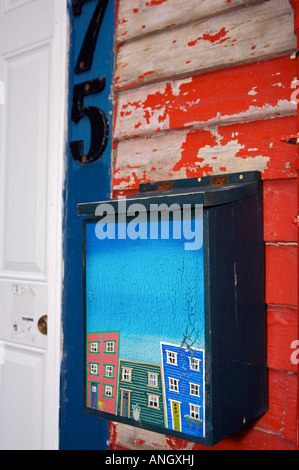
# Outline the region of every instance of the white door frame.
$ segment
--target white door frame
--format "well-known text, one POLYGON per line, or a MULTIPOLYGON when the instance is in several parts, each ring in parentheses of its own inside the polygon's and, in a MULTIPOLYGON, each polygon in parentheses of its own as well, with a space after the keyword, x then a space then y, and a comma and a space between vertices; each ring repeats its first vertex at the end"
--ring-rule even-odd
POLYGON ((51 86, 50 94, 51 98, 50 109, 49 142, 50 142, 48 172, 49 177, 48 234, 48 312, 52 312, 48 324, 48 346, 45 375, 46 379, 45 388, 45 401, 44 408, 45 412, 44 449, 56 451, 59 447, 59 413, 60 391, 60 372, 62 349, 61 317, 62 307, 63 263, 63 235, 62 231, 63 215, 63 193, 65 169, 65 155, 67 102, 68 92, 67 80, 69 35, 69 26, 67 6, 67 0, 49 0, 55 2, 55 25, 51 61, 51 76, 50 80, 51 86))

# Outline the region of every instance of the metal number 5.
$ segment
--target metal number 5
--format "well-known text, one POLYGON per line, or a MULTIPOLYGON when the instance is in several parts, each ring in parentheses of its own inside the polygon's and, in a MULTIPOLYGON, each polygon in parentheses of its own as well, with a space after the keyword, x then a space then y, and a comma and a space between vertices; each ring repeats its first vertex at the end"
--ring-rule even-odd
MULTIPOLYGON (((89 118, 91 129, 91 138, 89 151, 86 155, 84 152, 84 142, 81 140, 70 142, 70 152, 73 159, 82 163, 89 163, 97 160, 104 153, 109 137, 109 123, 106 115, 101 108, 93 106, 84 107, 84 97, 102 92, 105 87, 105 76, 99 78, 87 81, 74 86, 73 95, 72 114, 71 118, 73 123, 77 123, 84 117, 89 118)), ((74 73, 78 74, 91 70, 96 44, 101 26, 108 2, 108 0, 98 0, 96 7, 87 31, 78 57, 74 73)), ((73 0, 73 16, 81 15, 83 6, 90 0, 73 0)))
POLYGON ((84 152, 84 143, 82 140, 70 142, 70 151, 74 160, 84 163, 89 163, 98 159, 103 153, 107 144, 109 133, 109 126, 107 118, 104 112, 100 108, 92 106, 84 107, 84 97, 88 95, 96 94, 102 91, 105 87, 105 77, 101 77, 74 86, 72 113, 72 121, 78 123, 83 117, 87 117, 89 119, 91 128, 91 139, 89 151, 87 155, 84 152))

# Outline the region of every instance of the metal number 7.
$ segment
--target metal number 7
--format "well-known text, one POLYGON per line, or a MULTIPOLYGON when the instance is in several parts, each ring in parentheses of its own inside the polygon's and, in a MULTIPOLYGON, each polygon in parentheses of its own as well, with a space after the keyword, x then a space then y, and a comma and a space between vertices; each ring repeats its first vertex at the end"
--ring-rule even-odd
MULTIPOLYGON (((87 71, 91 69, 96 45, 99 33, 108 2, 108 0, 98 0, 94 13, 91 20, 82 45, 77 61, 75 69, 75 73, 78 74, 87 71)), ((91 0, 73 0, 73 12, 74 16, 80 15, 83 7, 86 2, 91 0)))

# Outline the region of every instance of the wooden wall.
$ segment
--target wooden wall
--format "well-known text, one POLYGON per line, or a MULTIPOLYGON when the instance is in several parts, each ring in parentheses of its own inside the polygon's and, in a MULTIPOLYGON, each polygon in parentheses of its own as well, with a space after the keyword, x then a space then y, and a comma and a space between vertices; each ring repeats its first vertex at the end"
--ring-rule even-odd
MULTIPOLYGON (((114 90, 115 98, 113 196, 128 195, 137 191, 140 182, 182 178, 249 170, 262 170, 264 182, 264 235, 266 246, 266 290, 268 334, 269 397, 270 407, 268 412, 249 426, 217 445, 215 449, 295 449, 295 440, 297 377, 295 365, 291 363, 291 342, 297 339, 297 295, 296 288, 297 266, 297 230, 291 221, 296 214, 296 175, 293 165, 296 154, 296 147, 281 142, 282 136, 296 133, 296 103, 291 102, 292 82, 296 77, 295 51, 296 45, 293 22, 293 11, 288 0, 119 0, 117 16, 115 80, 114 90)), ((110 423, 110 449, 206 449, 203 446, 117 424, 110 423)))

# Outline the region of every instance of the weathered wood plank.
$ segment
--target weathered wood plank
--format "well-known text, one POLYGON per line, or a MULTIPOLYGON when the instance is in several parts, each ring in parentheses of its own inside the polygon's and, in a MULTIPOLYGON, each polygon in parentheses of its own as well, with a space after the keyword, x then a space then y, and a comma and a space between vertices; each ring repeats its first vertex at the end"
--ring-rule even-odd
POLYGON ((268 367, 288 371, 297 372, 297 365, 291 362, 291 355, 293 351, 291 348, 291 343, 296 339, 297 331, 297 308, 291 307, 269 305, 267 308, 267 333, 268 345, 267 352, 268 350, 267 361, 268 367))
POLYGON ((235 65, 249 61, 256 61, 260 59, 285 54, 296 50, 296 40, 293 30, 293 9, 286 0, 272 0, 263 4, 211 18, 203 22, 195 22, 185 27, 171 29, 125 43, 118 51, 115 75, 115 88, 119 89, 137 84, 166 79, 170 77, 189 75, 199 72, 235 65))
POLYGON ((293 244, 278 244, 266 244, 266 303, 271 304, 293 306, 297 306, 297 245, 293 244))
MULTIPOLYGON (((260 418, 254 422, 254 426, 269 432, 274 432, 278 433, 283 437, 292 441, 296 440, 295 424, 296 418, 296 411, 294 407, 294 399, 296 395, 296 380, 297 376, 293 373, 285 372, 279 370, 269 369, 269 410, 260 418)), ((261 441, 260 445, 262 449, 263 442, 261 441)))
POLYGON ((284 424, 285 428, 284 431, 284 435, 285 439, 291 440, 295 441, 296 437, 296 422, 297 400, 297 393, 298 379, 297 374, 293 374, 289 373, 287 377, 288 381, 287 386, 288 393, 287 394, 285 416, 285 420, 284 424))
POLYGON ((274 241, 297 242, 297 227, 292 223, 292 219, 297 213, 296 203, 297 201, 297 179, 285 179, 283 180, 265 180, 263 184, 264 206, 264 237, 265 241, 274 241))
POLYGON ((296 147, 281 142, 281 136, 297 133, 296 117, 287 117, 219 127, 213 126, 197 130, 185 130, 166 132, 146 137, 141 137, 120 141, 117 146, 113 180, 113 190, 131 189, 138 188, 140 181, 159 181, 171 179, 194 177, 230 172, 236 172, 254 170, 261 171, 265 179, 291 178, 297 176, 290 165, 295 159, 296 147))
POLYGON ((120 42, 163 29, 184 24, 188 22, 202 20, 210 16, 214 16, 233 9, 240 8, 263 2, 264 0, 229 0, 215 0, 211 1, 201 0, 145 0, 141 2, 140 0, 131 0, 129 1, 121 1, 119 5, 116 33, 116 41, 120 42))
POLYGON ((291 84, 296 78, 296 62, 294 56, 289 55, 269 60, 202 74, 180 80, 172 80, 133 89, 125 90, 119 94, 116 115, 114 138, 119 139, 131 136, 147 134, 162 130, 173 130, 178 128, 247 121, 291 114, 296 114, 297 104, 291 101, 291 84))

